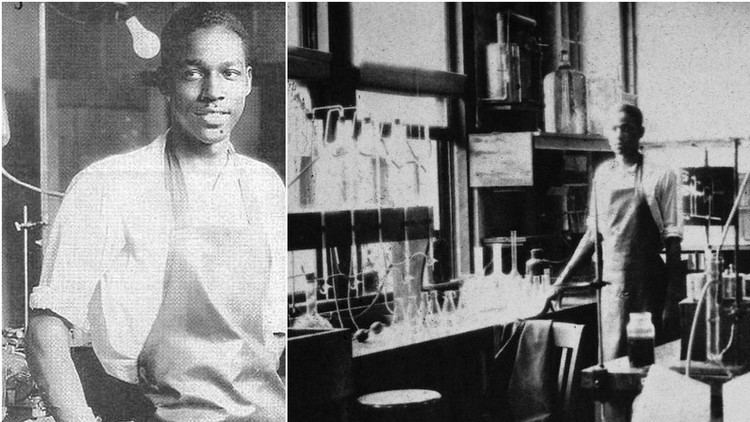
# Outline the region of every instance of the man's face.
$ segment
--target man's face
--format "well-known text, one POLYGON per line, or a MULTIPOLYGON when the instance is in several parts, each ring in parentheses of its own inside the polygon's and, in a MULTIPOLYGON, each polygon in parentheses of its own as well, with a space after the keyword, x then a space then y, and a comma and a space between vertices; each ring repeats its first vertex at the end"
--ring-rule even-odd
POLYGON ((251 92, 251 69, 247 66, 241 39, 236 33, 222 26, 197 29, 189 35, 184 48, 174 66, 169 70, 167 95, 170 100, 170 111, 174 128, 179 132, 205 144, 214 144, 229 138, 231 131, 239 119, 244 109, 246 96, 251 92))
POLYGON ((640 125, 630 116, 627 113, 620 111, 613 113, 609 120, 608 131, 608 138, 610 147, 614 153, 618 155, 631 156, 638 153, 639 145, 639 141, 644 132, 644 128, 640 125))

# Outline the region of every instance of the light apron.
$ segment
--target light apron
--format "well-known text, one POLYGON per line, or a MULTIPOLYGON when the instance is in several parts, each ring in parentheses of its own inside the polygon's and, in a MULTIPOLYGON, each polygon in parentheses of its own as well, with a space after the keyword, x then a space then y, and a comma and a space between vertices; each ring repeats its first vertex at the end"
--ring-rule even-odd
POLYGON ((603 280, 610 283, 602 289, 602 342, 605 361, 625 355, 627 351, 626 328, 630 312, 650 312, 659 337, 661 329, 661 313, 666 292, 665 265, 659 254, 662 248, 659 230, 652 216, 642 188, 642 164, 640 162, 636 168, 633 187, 612 190, 609 198, 607 212, 599 218, 599 228, 602 235, 603 273, 603 280))
MULTIPOLYGON (((156 408, 153 421, 283 421, 285 413, 285 394, 283 384, 276 371, 276 357, 264 347, 262 310, 270 274, 268 240, 260 230, 253 230, 245 209, 243 218, 227 221, 217 218, 214 224, 201 223, 188 217, 175 206, 175 227, 172 232, 165 277, 162 305, 138 359, 139 384, 156 408)), ((168 187, 173 194, 173 204, 180 203, 173 187, 168 179, 168 187)), ((243 196, 242 187, 237 177, 238 195, 243 196)), ((171 172, 173 180, 178 172, 171 172)))

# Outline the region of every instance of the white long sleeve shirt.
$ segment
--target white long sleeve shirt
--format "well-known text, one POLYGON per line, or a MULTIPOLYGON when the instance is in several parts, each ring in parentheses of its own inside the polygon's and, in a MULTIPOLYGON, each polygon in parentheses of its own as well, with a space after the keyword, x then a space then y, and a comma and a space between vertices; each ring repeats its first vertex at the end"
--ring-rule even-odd
MULTIPOLYGON (((640 187, 637 187, 636 167, 623 168, 613 159, 605 161, 597 167, 594 178, 594 186, 596 190, 597 206, 601 219, 608 213, 609 201, 609 196, 612 191, 625 188, 640 188, 645 197, 654 220, 659 230, 662 241, 670 237, 682 238, 683 232, 683 220, 681 210, 681 200, 678 193, 678 177, 674 171, 660 163, 649 161, 648 157, 644 157, 640 187)), ((592 190, 590 197, 587 225, 590 229, 594 227, 594 195, 592 190)))
MULTIPOLYGON (((31 307, 50 310, 65 318, 75 327, 89 333, 95 352, 108 374, 127 382, 137 383, 137 359, 161 304, 166 261, 173 218, 170 195, 165 185, 165 134, 148 145, 132 152, 106 158, 91 165, 76 176, 69 187, 47 239, 41 281, 31 294, 31 307)), ((263 324, 266 347, 279 356, 286 339, 273 333, 286 333, 286 214, 284 185, 270 166, 235 153, 237 165, 227 171, 236 172, 253 229, 265 233, 267 240, 272 252, 271 276, 267 283, 268 291, 257 297, 264 298, 263 324)), ((229 210, 227 216, 240 215, 236 210, 229 210)))

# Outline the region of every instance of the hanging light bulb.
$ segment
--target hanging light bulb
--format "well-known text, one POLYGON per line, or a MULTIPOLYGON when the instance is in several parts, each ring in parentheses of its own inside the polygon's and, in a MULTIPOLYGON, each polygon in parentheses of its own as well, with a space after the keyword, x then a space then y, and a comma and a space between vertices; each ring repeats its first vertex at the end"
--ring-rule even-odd
POLYGON ((144 27, 140 22, 136 16, 132 16, 126 19, 125 23, 131 34, 133 41, 133 49, 138 56, 144 59, 150 59, 156 56, 160 50, 160 41, 158 36, 144 27))
POLYGON ((158 36, 144 27, 135 15, 132 9, 127 2, 115 2, 117 16, 121 19, 123 19, 131 34, 134 52, 140 57, 144 59, 150 59, 156 56, 160 50, 160 41, 158 36))

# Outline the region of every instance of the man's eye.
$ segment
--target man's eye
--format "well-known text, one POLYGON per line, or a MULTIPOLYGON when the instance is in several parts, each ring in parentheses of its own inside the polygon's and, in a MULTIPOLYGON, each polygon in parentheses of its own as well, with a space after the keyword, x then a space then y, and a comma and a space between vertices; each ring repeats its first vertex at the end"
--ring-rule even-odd
POLYGON ((223 71, 224 75, 227 79, 234 80, 238 79, 242 74, 239 70, 231 69, 223 71))
POLYGON ((203 74, 199 71, 195 69, 189 69, 184 71, 183 70, 182 75, 183 79, 188 80, 197 80, 201 78, 203 74))

